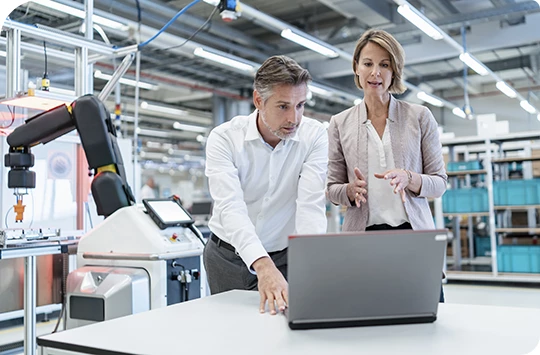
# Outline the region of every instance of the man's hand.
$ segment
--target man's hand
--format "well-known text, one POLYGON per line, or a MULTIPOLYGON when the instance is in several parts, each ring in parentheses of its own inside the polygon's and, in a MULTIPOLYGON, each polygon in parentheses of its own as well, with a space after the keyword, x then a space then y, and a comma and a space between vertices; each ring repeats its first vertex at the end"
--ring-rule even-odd
POLYGON ((286 309, 288 302, 288 284, 284 277, 276 267, 271 258, 267 257, 262 257, 254 262, 252 265, 257 274, 258 280, 258 287, 260 295, 260 312, 264 313, 265 311, 266 302, 267 300, 271 316, 277 314, 276 305, 279 311, 282 312, 286 309))
POLYGON ((351 183, 347 183, 347 195, 350 201, 354 201, 357 207, 360 207, 361 202, 366 203, 367 190, 366 188, 367 184, 366 179, 358 168, 354 168, 355 180, 351 183))

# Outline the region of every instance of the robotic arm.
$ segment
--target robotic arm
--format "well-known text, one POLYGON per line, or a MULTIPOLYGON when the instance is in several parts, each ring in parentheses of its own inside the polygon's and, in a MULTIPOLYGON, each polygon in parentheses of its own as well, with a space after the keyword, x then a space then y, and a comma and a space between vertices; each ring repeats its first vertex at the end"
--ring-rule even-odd
POLYGON ((81 141, 89 166, 95 174, 91 187, 99 215, 107 217, 120 208, 134 204, 135 200, 131 189, 127 183, 123 162, 116 138, 116 131, 106 107, 99 99, 91 95, 86 95, 79 98, 69 105, 63 105, 28 119, 25 124, 15 129, 8 137, 9 153, 5 155, 5 166, 11 168, 8 175, 8 187, 15 189, 16 203, 14 207, 17 222, 22 222, 24 209, 23 198, 29 188, 35 188, 36 183, 35 172, 29 170, 34 164, 34 158, 30 148, 39 144, 45 144, 75 129, 79 134, 81 141))

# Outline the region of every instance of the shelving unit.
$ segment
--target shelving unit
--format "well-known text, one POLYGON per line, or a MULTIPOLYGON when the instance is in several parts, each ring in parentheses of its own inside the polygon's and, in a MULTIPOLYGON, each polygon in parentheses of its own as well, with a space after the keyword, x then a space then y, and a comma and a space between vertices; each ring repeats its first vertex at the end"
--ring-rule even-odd
MULTIPOLYGON (((452 241, 453 255, 446 258, 449 269, 447 273, 448 279, 495 281, 540 282, 540 274, 532 273, 528 274, 506 273, 499 272, 497 249, 503 242, 503 236, 514 234, 540 234, 540 228, 536 223, 536 210, 540 209, 540 204, 502 205, 495 205, 494 198, 496 194, 494 190, 505 184, 494 184, 495 181, 506 181, 509 176, 509 166, 514 163, 523 163, 523 168, 528 162, 540 161, 540 155, 532 153, 532 147, 540 147, 540 132, 523 132, 525 133, 509 134, 489 138, 477 137, 465 137, 442 141, 443 149, 447 151, 453 167, 466 168, 470 165, 477 167, 475 162, 484 162, 480 169, 466 169, 458 171, 448 171, 450 189, 460 189, 459 193, 448 194, 447 198, 459 198, 466 188, 473 196, 474 203, 466 203, 460 204, 458 200, 451 203, 435 203, 435 219, 438 228, 444 228, 444 217, 452 217, 452 230, 455 236, 452 241), (473 218, 486 218, 492 256, 475 256, 475 237, 473 233, 473 218), (513 226, 509 221, 513 211, 527 211, 528 215, 527 221, 528 226, 513 226), (462 256, 461 229, 467 228, 467 239, 469 247, 468 257, 462 256), (477 203, 479 191, 487 195, 487 205, 477 203), (443 211, 443 206, 454 206, 460 210, 473 209, 467 212, 443 211), (509 152, 523 154, 519 156, 504 156, 509 152), (463 156, 464 162, 457 162, 458 153, 463 156), (461 222, 463 218, 467 219, 467 225, 462 227, 461 222), (465 267, 478 270, 484 268, 480 271, 464 271, 465 267)), ((532 171, 530 167, 524 170, 523 179, 532 179, 532 171)), ((502 199, 499 190, 497 198, 502 199)), ((509 193, 510 198, 516 197, 509 193)), ((526 193, 526 197, 531 197, 526 193)))

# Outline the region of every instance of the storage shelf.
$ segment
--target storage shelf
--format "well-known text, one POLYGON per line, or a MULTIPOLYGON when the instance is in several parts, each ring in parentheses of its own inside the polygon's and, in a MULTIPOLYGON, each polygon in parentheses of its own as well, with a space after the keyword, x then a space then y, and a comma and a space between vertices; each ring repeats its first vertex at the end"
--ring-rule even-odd
POLYGON ((531 208, 537 209, 540 208, 540 205, 522 205, 518 206, 510 205, 496 205, 495 207, 494 205, 494 210, 527 210, 531 208))
POLYGON ((457 212, 455 213, 443 213, 444 218, 445 217, 456 216, 466 215, 467 216, 489 216, 489 212, 457 212))
POLYGON ((485 170, 465 170, 461 171, 455 171, 447 172, 447 175, 450 176, 455 176, 474 175, 485 174, 488 172, 485 170))
POLYGON ((492 162, 495 163, 506 163, 517 162, 536 161, 540 161, 540 156, 536 156, 532 157, 512 157, 493 159, 492 162))
MULTIPOLYGON (((478 256, 480 257, 470 258, 461 258, 461 264, 464 265, 491 265, 491 257, 487 256, 478 256)), ((454 264, 454 258, 452 257, 447 257, 446 262, 447 260, 447 264, 454 264)))
POLYGON ((449 280, 476 281, 493 282, 513 282, 536 283, 540 283, 540 274, 499 273, 496 277, 490 272, 483 272, 473 271, 469 272, 463 271, 446 271, 446 278, 449 280))
POLYGON ((540 233, 540 228, 526 228, 528 227, 521 228, 517 227, 519 228, 496 228, 495 231, 499 233, 527 233, 531 232, 536 233, 540 233))

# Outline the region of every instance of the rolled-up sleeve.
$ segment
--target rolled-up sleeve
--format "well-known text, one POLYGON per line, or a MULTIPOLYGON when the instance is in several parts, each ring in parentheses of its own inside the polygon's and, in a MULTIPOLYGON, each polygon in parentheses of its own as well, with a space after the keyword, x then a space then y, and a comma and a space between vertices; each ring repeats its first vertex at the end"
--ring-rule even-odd
POLYGON ((328 157, 328 137, 325 129, 321 127, 317 134, 312 148, 308 156, 302 166, 298 187, 298 194, 296 212, 296 234, 315 234, 326 233, 327 223, 325 204, 325 183, 327 175, 328 157))

